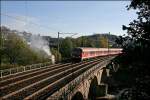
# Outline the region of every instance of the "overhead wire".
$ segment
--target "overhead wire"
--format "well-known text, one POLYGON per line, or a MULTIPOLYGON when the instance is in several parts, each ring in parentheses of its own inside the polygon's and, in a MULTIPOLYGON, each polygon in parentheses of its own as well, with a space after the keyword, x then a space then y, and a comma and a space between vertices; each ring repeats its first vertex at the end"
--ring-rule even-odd
MULTIPOLYGON (((27 0, 25 0, 25 8, 26 18, 26 22, 28 22, 28 17, 27 19, 28 13, 28 9, 27 4, 27 0)), ((27 24, 25 27, 28 32, 28 29, 27 24)))
MULTIPOLYGON (((14 16, 4 13, 0 12, 1 15, 4 16, 14 19, 19 21, 26 22, 26 23, 34 25, 41 28, 42 27, 43 28, 47 28, 45 29, 51 30, 56 32, 60 32, 61 34, 62 30, 58 29, 55 29, 51 27, 44 25, 39 24, 28 20, 28 5, 27 7, 28 2, 29 1, 25 0, 25 15, 26 15, 24 19, 20 18, 16 16, 14 16)), ((74 35, 71 35, 71 37, 79 33, 73 33, 75 34, 71 33, 72 34, 74 35)), ((28 32, 28 28, 26 24, 26 29, 28 32)), ((69 33, 64 33, 67 34, 71 34, 69 33)), ((63 34, 63 33, 62 32, 62 34, 63 34)))
POLYGON ((26 22, 29 24, 36 25, 36 26, 46 28, 46 29, 56 31, 57 32, 62 30, 55 29, 48 26, 42 25, 28 20, 26 15, 26 19, 24 19, 14 16, 4 13, 0 13, 0 15, 1 15, 14 19, 19 21, 26 22))

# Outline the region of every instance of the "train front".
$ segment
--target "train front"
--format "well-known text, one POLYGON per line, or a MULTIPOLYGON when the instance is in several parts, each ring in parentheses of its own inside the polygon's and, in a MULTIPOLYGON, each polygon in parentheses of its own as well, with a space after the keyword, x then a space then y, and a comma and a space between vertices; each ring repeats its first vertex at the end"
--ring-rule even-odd
POLYGON ((71 55, 72 57, 72 61, 75 62, 80 62, 82 59, 82 49, 80 48, 74 48, 72 51, 71 55))

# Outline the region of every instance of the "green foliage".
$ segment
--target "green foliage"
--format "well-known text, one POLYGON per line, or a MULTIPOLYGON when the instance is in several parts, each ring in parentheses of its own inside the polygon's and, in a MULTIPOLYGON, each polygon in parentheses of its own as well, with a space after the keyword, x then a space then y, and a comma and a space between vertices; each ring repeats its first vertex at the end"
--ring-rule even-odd
MULTIPOLYGON (((131 56, 133 52, 134 56, 135 55, 133 59, 143 60, 141 61, 146 62, 146 60, 149 64, 148 58, 149 60, 150 55, 149 50, 150 52, 150 28, 149 30, 150 26, 150 2, 149 4, 148 0, 133 0, 130 5, 129 7, 128 5, 128 9, 135 8, 133 9, 138 9, 137 13, 138 17, 137 19, 131 22, 130 23, 128 27, 127 26, 123 26, 123 30, 127 30, 128 35, 132 38, 128 40, 128 44, 130 40, 131 45, 125 45, 126 51, 129 51, 126 53, 130 53, 131 50, 131 56), (139 55, 139 57, 135 56, 138 55, 139 55), (137 52, 134 52, 135 51, 137 52)), ((125 42, 127 42, 126 40, 125 42)))
POLYGON ((77 47, 83 47, 83 37, 80 37, 76 39, 75 43, 77 47))
POLYGON ((87 37, 82 37, 82 43, 83 41, 82 45, 84 45, 81 47, 94 47, 94 44, 92 40, 87 37))
POLYGON ((93 41, 93 40, 88 38, 88 37, 83 36, 76 39, 76 46, 79 47, 95 47, 95 43, 94 45, 95 41, 93 41))
POLYGON ((76 46, 79 47, 92 47, 103 48, 107 48, 108 46, 108 41, 107 37, 102 36, 97 38, 98 39, 91 39, 93 38, 90 39, 89 37, 85 37, 83 36, 76 39, 76 46))
POLYGON ((72 42, 70 38, 65 38, 60 44, 60 53, 61 53, 63 58, 70 58, 71 56, 71 51, 73 47, 73 46, 72 42))
POLYGON ((108 39, 105 37, 100 37, 100 47, 103 48, 108 48, 108 39))
MULTIPOLYGON (((0 58, 1 58, 2 52, 2 44, 3 38, 2 37, 2 33, 0 31, 0 58)), ((1 59, 0 60, 0 67, 1 65, 1 59)))
POLYGON ((27 44, 25 40, 24 40, 19 36, 16 34, 12 33, 7 35, 6 35, 4 40, 3 41, 3 47, 1 57, 2 55, 2 64, 7 67, 7 65, 12 64, 17 66, 18 65, 25 65, 37 63, 48 61, 49 61, 49 58, 44 56, 44 52, 43 54, 41 50, 41 52, 36 52, 30 48, 28 44, 27 44))
POLYGON ((8 35, 6 40, 4 42, 4 53, 8 58, 9 63, 12 64, 17 63, 18 58, 18 54, 19 55, 23 52, 21 52, 25 47, 26 46, 24 42, 22 41, 20 37, 19 37, 15 34, 11 34, 9 35, 8 35))
POLYGON ((148 44, 150 44, 150 36, 149 32, 150 34, 150 28, 149 30, 150 24, 150 2, 147 0, 134 0, 130 3, 132 4, 128 7, 128 9, 135 8, 133 9, 138 9, 137 13, 138 17, 137 19, 132 21, 131 23, 130 21, 129 27, 125 26, 123 26, 123 29, 128 31, 126 32, 131 36, 132 36, 133 39, 136 40, 137 43, 141 43, 145 45, 148 44))

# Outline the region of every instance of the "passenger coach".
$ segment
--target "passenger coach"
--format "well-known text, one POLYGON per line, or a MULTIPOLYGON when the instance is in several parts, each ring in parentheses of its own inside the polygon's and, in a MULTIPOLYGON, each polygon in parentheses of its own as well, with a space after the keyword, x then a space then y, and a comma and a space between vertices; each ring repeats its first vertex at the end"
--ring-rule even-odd
POLYGON ((114 55, 122 53, 122 49, 120 48, 108 48, 110 49, 106 48, 89 48, 77 47, 79 48, 74 48, 72 51, 72 55, 71 53, 72 57, 72 60, 75 61, 82 61, 82 60, 96 57, 105 56, 110 55, 114 55))

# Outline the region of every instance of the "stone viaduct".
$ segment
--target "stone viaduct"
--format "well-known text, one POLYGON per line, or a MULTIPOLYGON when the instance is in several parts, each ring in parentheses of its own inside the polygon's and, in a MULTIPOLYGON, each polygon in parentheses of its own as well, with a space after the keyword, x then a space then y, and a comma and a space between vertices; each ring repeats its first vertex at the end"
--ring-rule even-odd
MULTIPOLYGON (((56 92, 47 99, 50 100, 81 100, 96 100, 97 96, 98 97, 106 96, 107 95, 107 91, 108 85, 106 84, 107 78, 108 76, 109 78, 109 71, 111 70, 106 67, 111 61, 110 59, 108 60, 104 61, 94 66, 90 69, 83 73, 72 81, 70 82, 58 91, 56 92)), ((112 57, 111 59, 113 59, 112 57)))

